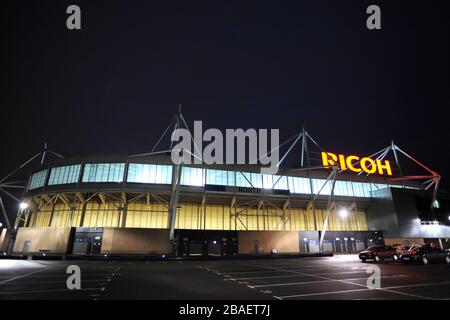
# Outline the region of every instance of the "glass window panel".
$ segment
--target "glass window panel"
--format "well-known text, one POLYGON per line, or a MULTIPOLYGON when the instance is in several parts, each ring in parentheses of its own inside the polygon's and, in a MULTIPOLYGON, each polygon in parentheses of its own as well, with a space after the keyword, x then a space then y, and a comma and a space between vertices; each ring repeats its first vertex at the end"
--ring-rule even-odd
POLYGON ((335 189, 334 191, 335 195, 340 196, 345 196, 352 197, 353 195, 353 193, 351 189, 351 186, 349 186, 347 181, 336 181, 335 185, 335 189))
POLYGON ((273 176, 271 175, 266 174, 262 174, 262 178, 263 188, 266 189, 272 189, 273 185, 273 176))
POLYGON ((310 194, 311 192, 310 182, 308 178, 292 177, 287 177, 288 182, 288 186, 291 193, 304 194, 310 194))
POLYGON ((30 190, 43 187, 45 183, 45 181, 47 174, 48 170, 43 170, 33 174, 30 180, 29 186, 28 190, 30 190))
POLYGON ((183 167, 182 170, 181 179, 180 184, 184 185, 197 186, 203 186, 204 184, 204 169, 200 168, 183 167))
POLYGON ((236 186, 239 187, 251 187, 251 185, 248 180, 251 180, 249 179, 249 175, 247 172, 247 174, 243 172, 236 172, 236 186))
POLYGON ((233 186, 235 185, 234 180, 234 171, 219 170, 211 169, 207 169, 206 183, 209 184, 228 186, 233 186))
POLYGON ((251 178, 250 180, 254 188, 262 188, 262 179, 261 174, 255 173, 250 173, 251 178))
POLYGON ((129 163, 127 182, 141 183, 160 184, 170 184, 172 179, 172 166, 166 165, 143 164, 129 163))
POLYGON ((72 166, 55 167, 51 169, 50 175, 48 183, 50 185, 69 184, 78 182, 78 179, 80 172, 81 165, 70 165, 72 166))
POLYGON ((275 184, 274 189, 287 190, 289 189, 288 185, 287 178, 286 176, 282 176, 281 178, 278 176, 274 176, 274 182, 275 184))
POLYGON ((85 164, 83 173, 82 182, 87 182, 91 183, 98 182, 123 182, 123 177, 125 169, 125 163, 102 163, 100 164, 85 164))
POLYGON ((283 176, 275 175, 262 174, 262 187, 266 189, 276 189, 289 190, 288 186, 287 177, 283 176))
POLYGON ((364 188, 363 183, 356 182, 352 182, 353 190, 355 198, 356 197, 366 197, 364 188))
POLYGON ((313 187, 313 193, 316 194, 320 191, 320 195, 330 195, 331 191, 331 185, 329 180, 328 183, 325 184, 326 180, 324 179, 311 179, 313 187))

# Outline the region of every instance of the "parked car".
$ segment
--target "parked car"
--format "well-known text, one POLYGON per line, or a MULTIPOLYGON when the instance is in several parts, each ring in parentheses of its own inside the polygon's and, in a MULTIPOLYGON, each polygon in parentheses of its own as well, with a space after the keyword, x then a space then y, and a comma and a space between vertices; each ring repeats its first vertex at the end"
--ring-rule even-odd
POLYGON ((435 247, 427 246, 421 246, 419 247, 415 247, 402 254, 400 258, 402 262, 418 262, 422 263, 426 265, 432 262, 445 262, 450 264, 450 254, 444 250, 435 247))
POLYGON ((417 246, 418 245, 400 245, 396 247, 396 252, 394 255, 394 260, 399 261, 402 254, 403 254, 417 246))
POLYGON ((396 254, 396 250, 394 247, 390 246, 380 245, 375 245, 377 246, 372 246, 363 251, 359 254, 359 258, 363 263, 367 260, 373 260, 377 262, 387 259, 393 259, 395 254, 396 254))

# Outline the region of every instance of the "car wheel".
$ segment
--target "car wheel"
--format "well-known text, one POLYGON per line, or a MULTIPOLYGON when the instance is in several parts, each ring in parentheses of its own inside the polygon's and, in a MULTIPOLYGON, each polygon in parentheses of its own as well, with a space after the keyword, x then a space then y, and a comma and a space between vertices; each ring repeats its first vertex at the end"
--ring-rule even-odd
POLYGON ((375 255, 374 259, 376 262, 380 262, 381 260, 381 258, 377 255, 375 255))
POLYGON ((422 261, 424 265, 428 265, 429 264, 429 260, 425 255, 422 259, 422 261))
POLYGON ((361 262, 365 263, 366 261, 366 259, 365 258, 361 258, 361 262))
POLYGON ((446 256, 446 263, 449 264, 450 264, 450 256, 446 256))

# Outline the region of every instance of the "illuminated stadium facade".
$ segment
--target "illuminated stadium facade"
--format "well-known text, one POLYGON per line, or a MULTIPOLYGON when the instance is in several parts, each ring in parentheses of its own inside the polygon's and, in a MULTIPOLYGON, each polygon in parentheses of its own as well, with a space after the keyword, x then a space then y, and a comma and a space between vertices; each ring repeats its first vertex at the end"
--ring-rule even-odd
MULTIPOLYGON (((393 177, 354 172, 332 165, 332 159, 324 159, 320 168, 310 165, 325 152, 313 152, 307 146, 308 139, 315 142, 304 129, 293 141, 301 146, 301 162, 298 167, 280 168, 277 175, 261 174, 258 165, 199 165, 177 166, 172 163, 169 151, 135 156, 110 155, 78 157, 59 159, 33 169, 24 191, 15 225, 11 227, 11 241, 6 241, 7 233, 2 233, 4 252, 8 242, 13 254, 41 253, 90 254, 219 254, 289 252, 316 252, 321 251, 354 252, 376 243, 413 243, 434 242, 446 247, 450 236, 449 217, 450 200, 447 195, 437 192, 439 177, 431 171, 431 176, 401 176, 399 166, 392 166, 393 177), (412 182, 423 178, 425 183, 412 182)), ((386 160, 390 151, 398 161, 398 147, 393 144, 370 157, 375 160, 386 160)))

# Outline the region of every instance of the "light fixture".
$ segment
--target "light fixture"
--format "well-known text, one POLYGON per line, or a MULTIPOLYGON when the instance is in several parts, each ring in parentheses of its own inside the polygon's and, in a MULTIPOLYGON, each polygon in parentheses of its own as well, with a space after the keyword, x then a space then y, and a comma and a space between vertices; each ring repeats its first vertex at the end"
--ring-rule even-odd
POLYGON ((440 203, 436 198, 433 203, 433 208, 438 209, 440 208, 440 203))
POLYGON ((3 225, 0 221, 0 229, 3 225))
POLYGON ((25 202, 21 202, 19 205, 20 209, 24 210, 28 208, 28 204, 25 202))
POLYGON ((342 218, 346 218, 348 214, 348 213, 347 209, 341 209, 339 212, 339 213, 341 217, 342 218))

